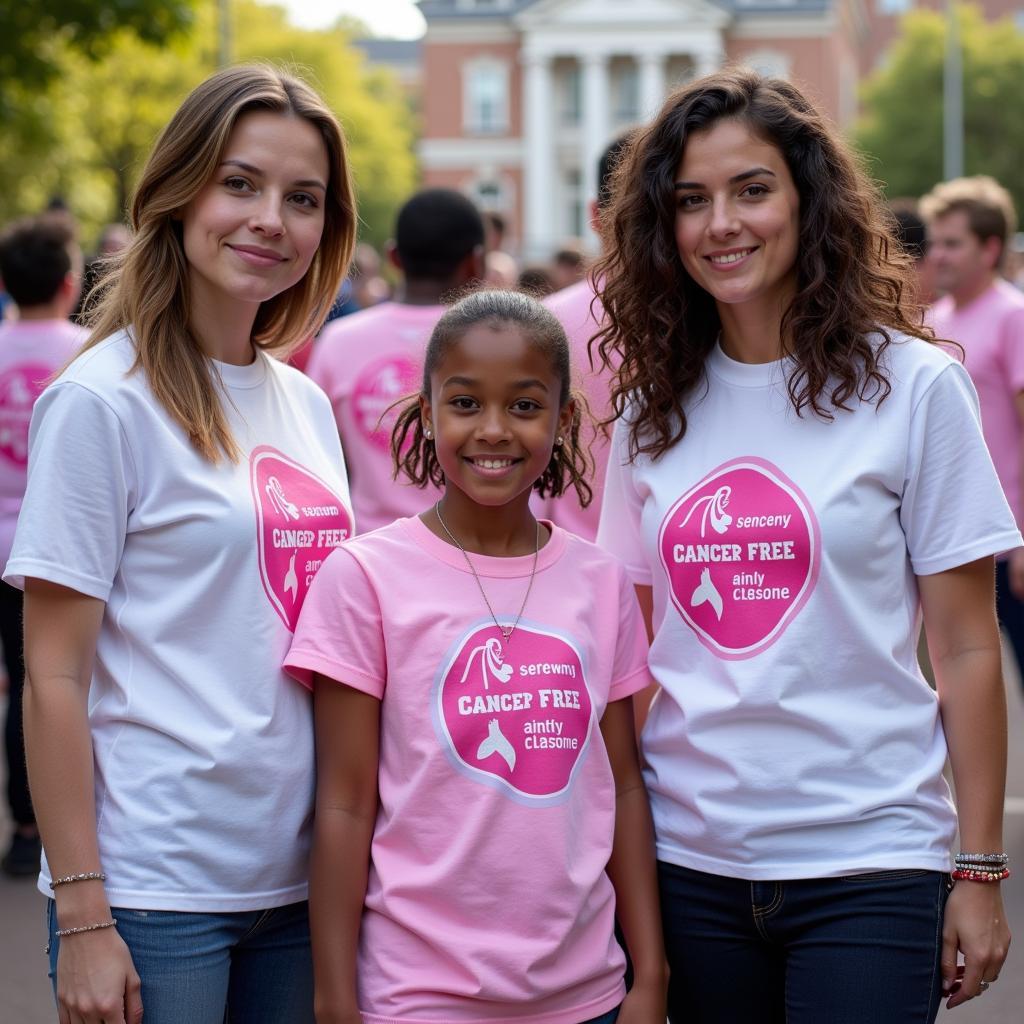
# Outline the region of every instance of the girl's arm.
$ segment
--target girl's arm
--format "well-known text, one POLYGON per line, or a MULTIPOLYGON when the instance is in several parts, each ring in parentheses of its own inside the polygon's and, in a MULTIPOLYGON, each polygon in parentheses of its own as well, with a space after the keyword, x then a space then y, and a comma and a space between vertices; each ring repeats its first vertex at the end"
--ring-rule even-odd
MULTIPOLYGON (((945 572, 917 578, 953 776, 959 814, 960 850, 971 853, 1003 852, 1002 824, 1007 758, 1007 724, 999 638, 994 606, 993 561, 990 556, 945 572)), ((947 902, 943 931, 942 967, 945 991, 951 991, 956 979, 957 950, 965 957, 965 970, 961 986, 947 1001, 950 1008, 980 994, 980 982, 997 978, 1007 954, 1010 937, 998 883, 957 882, 947 902)))
POLYGON ((616 893, 616 916, 625 939, 634 974, 633 985, 624 1002, 618 1019, 621 1024, 665 1024, 668 973, 661 928, 652 824, 646 789, 641 774, 635 740, 632 699, 609 702, 601 721, 601 729, 613 772, 616 789, 616 810, 613 848, 607 871, 616 893))
MULTIPOLYGON (((99 856, 94 798, 93 752, 87 705, 96 645, 105 606, 103 601, 46 581, 27 578, 24 607, 26 680, 24 698, 25 741, 31 792, 52 878, 103 870, 99 856)), ((101 1021, 134 1024, 141 1019, 140 982, 125 944, 114 927, 62 937, 60 941, 56 985, 59 1019, 92 1024, 101 1021)), ((102 881, 93 880, 58 886, 54 891, 58 928, 82 927, 112 920, 102 881)))
POLYGON ((315 813, 310 872, 310 915, 315 985, 315 1013, 318 1024, 356 1024, 361 1020, 357 1001, 356 972, 359 932, 367 885, 371 844, 378 808, 378 781, 380 700, 318 674, 314 676, 314 711, 317 773, 315 813))
MULTIPOLYGON (((658 683, 652 679, 651 683, 641 691, 633 695, 635 726, 636 737, 639 737, 650 709, 651 704, 659 688, 658 683)), ((648 643, 652 643, 654 635, 653 618, 653 588, 649 585, 636 584, 634 589, 644 622, 648 643)))

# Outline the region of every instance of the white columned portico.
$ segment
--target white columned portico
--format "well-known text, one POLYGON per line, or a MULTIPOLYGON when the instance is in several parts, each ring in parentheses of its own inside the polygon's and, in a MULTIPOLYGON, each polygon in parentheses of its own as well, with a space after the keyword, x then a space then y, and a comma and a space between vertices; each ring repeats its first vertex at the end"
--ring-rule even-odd
POLYGON ((666 55, 661 53, 642 53, 637 57, 639 68, 639 112, 641 119, 645 120, 654 116, 660 107, 665 97, 665 77, 666 55))
POLYGON ((525 255, 532 256, 545 247, 554 217, 553 195, 554 153, 551 100, 553 92, 550 56, 524 52, 521 56, 524 72, 524 221, 525 230, 522 246, 525 255))
MULTIPOLYGON (((597 164, 604 149, 609 141, 610 115, 609 56, 603 53, 585 53, 580 56, 582 67, 582 144, 581 148, 582 168, 581 180, 584 192, 584 202, 588 203, 597 196, 597 164)), ((584 232, 586 242, 591 245, 596 241, 596 236, 586 217, 584 232)))
POLYGON ((724 51, 716 47, 707 47, 699 49, 693 56, 695 63, 695 76, 699 78, 718 70, 724 65, 726 58, 724 51))

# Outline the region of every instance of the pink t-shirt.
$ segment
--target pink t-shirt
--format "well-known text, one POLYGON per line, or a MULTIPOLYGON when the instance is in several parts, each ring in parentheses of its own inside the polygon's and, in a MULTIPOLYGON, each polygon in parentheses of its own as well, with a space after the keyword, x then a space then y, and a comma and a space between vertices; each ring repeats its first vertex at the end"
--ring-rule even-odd
POLYGON ((421 491, 401 476, 394 480, 389 437, 398 412, 389 414, 378 429, 378 421, 392 403, 421 389, 423 358, 430 332, 446 308, 442 306, 417 306, 387 302, 328 323, 315 345, 306 372, 329 396, 346 455, 353 506, 360 532, 367 532, 403 516, 417 515, 440 495, 431 487, 421 491))
MULTIPOLYGON (((416 516, 350 541, 329 556, 308 591, 285 669, 308 686, 314 671, 381 699, 380 800, 360 942, 359 1006, 368 1022, 531 1022, 578 1024, 616 1007, 623 995, 623 955, 613 936, 614 892, 605 870, 611 852, 615 811, 614 781, 598 723, 608 702, 627 697, 647 685, 646 638, 632 586, 618 563, 595 546, 556 527, 539 555, 534 583, 522 619, 505 648, 461 551, 437 538, 416 516)), ((529 584, 534 556, 499 558, 470 555, 501 624, 511 626, 529 584)))
MULTIPOLYGON (((964 349, 963 361, 978 394, 984 437, 1008 502, 1019 526, 1024 522, 1021 491, 1022 427, 1015 403, 1017 395, 1024 391, 1024 295, 1009 283, 1001 279, 975 300, 958 309, 949 295, 939 299, 930 309, 928 319, 938 337, 959 343, 964 349)), ((953 350, 955 357, 960 358, 959 351, 953 350)))
MULTIPOLYGON (((591 303, 596 297, 590 281, 584 280, 548 297, 543 302, 565 327, 570 345, 573 386, 582 391, 589 405, 591 420, 585 419, 581 439, 590 446, 595 465, 593 477, 588 481, 593 489, 593 500, 587 508, 582 508, 573 489, 548 504, 549 515, 558 525, 589 540, 596 538, 607 466, 610 432, 597 428, 595 424, 609 417, 610 411, 611 375, 601 367, 595 350, 595 369, 591 367, 588 345, 599 325, 591 313, 591 303)), ((598 301, 594 308, 599 312, 601 307, 598 301)))
POLYGON ((0 564, 4 564, 9 556, 27 479, 28 433, 33 405, 51 377, 67 363, 88 337, 88 331, 64 319, 6 321, 0 325, 0 564))

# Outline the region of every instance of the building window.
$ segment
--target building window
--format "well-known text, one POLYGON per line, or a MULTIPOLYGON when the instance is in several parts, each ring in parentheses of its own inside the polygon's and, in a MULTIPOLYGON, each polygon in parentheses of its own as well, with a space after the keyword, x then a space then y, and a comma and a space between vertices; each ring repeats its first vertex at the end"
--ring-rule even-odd
POLYGON ((567 169, 564 175, 565 215, 565 230, 570 237, 581 238, 584 233, 585 204, 583 195, 582 180, 580 170, 576 168, 567 169))
POLYGON ((634 61, 615 66, 612 79, 613 101, 613 117, 617 124, 628 123, 636 120, 639 115, 639 78, 638 69, 634 61))
POLYGON ((747 55, 743 60, 744 64, 766 77, 787 78, 790 72, 791 62, 787 55, 774 50, 758 50, 747 55))
POLYGON ((577 62, 563 64, 558 78, 560 85, 558 90, 559 96, 559 121, 564 126, 577 126, 581 123, 582 111, 581 88, 582 90, 581 71, 577 62))
POLYGON ((464 128, 468 134, 485 135, 503 134, 508 128, 508 70, 506 65, 499 61, 487 59, 471 63, 466 67, 464 75, 464 128))

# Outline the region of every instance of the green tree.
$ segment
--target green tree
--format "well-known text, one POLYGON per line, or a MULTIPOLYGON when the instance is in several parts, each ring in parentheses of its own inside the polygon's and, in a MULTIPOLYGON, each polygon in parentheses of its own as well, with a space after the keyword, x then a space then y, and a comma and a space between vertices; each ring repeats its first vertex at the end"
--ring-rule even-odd
MULTIPOLYGON (((890 196, 917 196, 931 189, 943 176, 942 76, 947 30, 943 15, 922 9, 905 16, 902 33, 885 62, 865 83, 862 96, 864 112, 856 131, 857 142, 890 196)), ((1009 18, 987 23, 976 7, 965 6, 958 9, 960 35, 963 49, 965 174, 991 174, 1012 192, 1019 209, 1024 210, 1024 181, 1019 174, 1020 156, 1024 144, 1024 35, 1009 18)))
POLYGON ((0 111, 6 106, 10 86, 16 82, 23 90, 44 87, 58 72, 60 51, 65 47, 70 47, 94 58, 103 54, 113 34, 122 28, 131 30, 142 40, 157 43, 188 27, 192 19, 192 0, 71 0, 0 0, 0 91, 0 111))
MULTIPOLYGON (((27 96, 22 118, 0 126, 0 146, 6 154, 0 165, 0 221, 43 205, 48 197, 59 193, 81 220, 86 240, 105 222, 122 217, 130 191, 155 138, 189 90, 215 69, 218 40, 215 2, 207 0, 197 5, 192 29, 161 45, 148 44, 126 29, 108 37, 104 58, 92 61, 66 45, 59 55, 60 74, 47 89, 27 96)), ((343 29, 312 31, 290 25, 282 8, 239 0, 232 5, 233 57, 237 60, 264 60, 297 73, 319 90, 345 127, 359 201, 360 237, 378 244, 389 236, 396 207, 416 184, 411 116, 392 76, 369 70, 343 29)))

